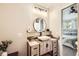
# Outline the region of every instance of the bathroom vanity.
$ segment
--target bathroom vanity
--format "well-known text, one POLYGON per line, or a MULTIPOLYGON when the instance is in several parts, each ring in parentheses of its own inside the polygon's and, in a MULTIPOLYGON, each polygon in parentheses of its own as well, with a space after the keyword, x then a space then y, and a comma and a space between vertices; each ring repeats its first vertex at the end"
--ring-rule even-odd
MULTIPOLYGON (((47 40, 34 39, 30 41, 28 39, 27 45, 29 46, 27 47, 28 49, 27 48, 28 56, 45 56, 47 54, 51 56, 52 55, 53 56, 57 56, 58 54, 58 39, 52 38, 47 39, 49 38, 46 39, 47 40)), ((42 38, 44 39, 46 38, 42 38)))

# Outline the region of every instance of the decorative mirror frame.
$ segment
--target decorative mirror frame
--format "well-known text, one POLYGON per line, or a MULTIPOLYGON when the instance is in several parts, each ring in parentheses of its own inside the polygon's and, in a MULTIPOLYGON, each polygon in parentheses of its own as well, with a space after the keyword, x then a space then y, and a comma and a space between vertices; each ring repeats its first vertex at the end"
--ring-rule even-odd
POLYGON ((38 33, 40 33, 40 37, 42 34, 42 32, 46 30, 47 25, 45 19, 41 17, 36 17, 33 23, 33 27, 36 32, 38 32, 35 28, 34 25, 35 22, 37 18, 39 18, 43 19, 43 20, 45 23, 45 27, 43 31, 38 33))

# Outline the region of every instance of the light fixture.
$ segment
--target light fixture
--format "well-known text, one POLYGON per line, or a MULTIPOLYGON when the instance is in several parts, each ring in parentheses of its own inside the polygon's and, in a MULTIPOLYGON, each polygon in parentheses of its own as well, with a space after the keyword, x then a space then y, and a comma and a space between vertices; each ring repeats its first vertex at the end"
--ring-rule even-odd
POLYGON ((47 10, 43 8, 38 7, 34 7, 34 8, 39 10, 40 11, 47 12, 47 10))
POLYGON ((35 14, 38 14, 42 16, 47 17, 48 10, 47 9, 35 6, 34 5, 34 9, 33 9, 35 14))

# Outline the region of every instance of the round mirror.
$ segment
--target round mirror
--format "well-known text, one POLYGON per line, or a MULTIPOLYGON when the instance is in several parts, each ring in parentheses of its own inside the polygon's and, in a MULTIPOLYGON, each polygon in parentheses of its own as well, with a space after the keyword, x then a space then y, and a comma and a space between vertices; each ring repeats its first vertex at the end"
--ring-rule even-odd
POLYGON ((43 32, 45 30, 46 24, 44 19, 42 18, 36 18, 34 22, 34 29, 38 32, 43 32))

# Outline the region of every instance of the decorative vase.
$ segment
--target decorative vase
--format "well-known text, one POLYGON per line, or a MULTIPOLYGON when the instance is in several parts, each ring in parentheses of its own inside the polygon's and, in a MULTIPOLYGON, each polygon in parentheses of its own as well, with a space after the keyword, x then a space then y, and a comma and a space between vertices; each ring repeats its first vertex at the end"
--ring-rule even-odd
POLYGON ((5 52, 3 52, 1 56, 7 56, 8 55, 6 50, 5 52))

